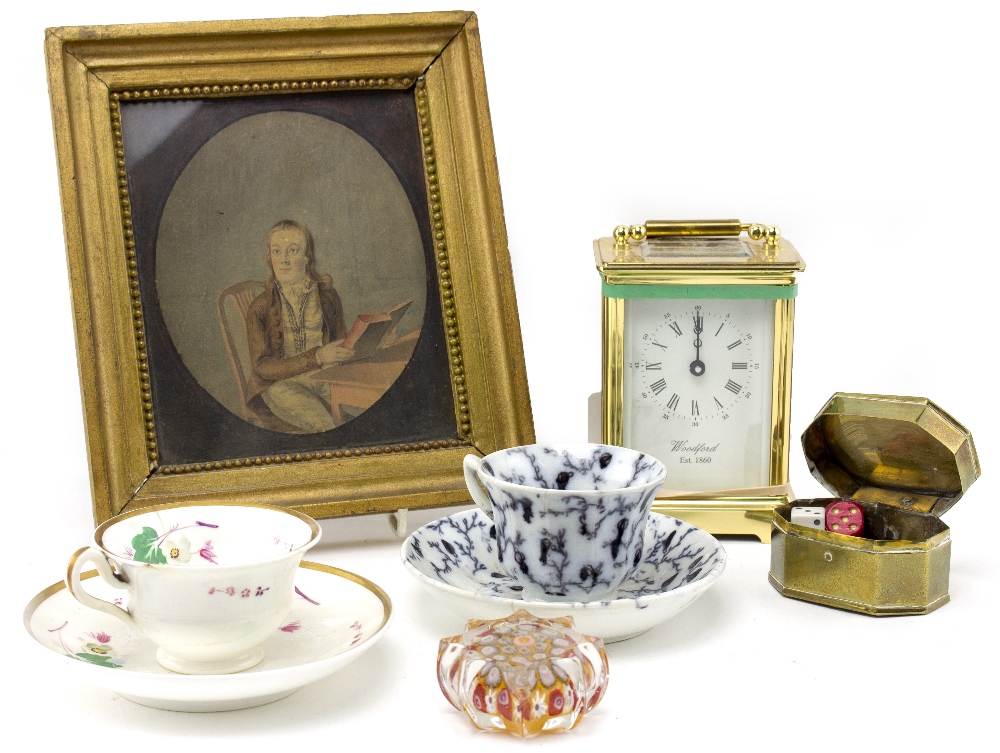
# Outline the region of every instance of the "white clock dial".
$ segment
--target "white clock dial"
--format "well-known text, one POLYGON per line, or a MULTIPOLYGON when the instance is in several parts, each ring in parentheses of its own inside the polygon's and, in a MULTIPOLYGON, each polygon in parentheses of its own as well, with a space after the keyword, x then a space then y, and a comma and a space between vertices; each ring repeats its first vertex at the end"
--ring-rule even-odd
POLYGON ((657 457, 669 468, 665 489, 684 491, 705 491, 768 486, 769 473, 775 301, 763 300, 628 299, 625 313, 624 444, 657 457))

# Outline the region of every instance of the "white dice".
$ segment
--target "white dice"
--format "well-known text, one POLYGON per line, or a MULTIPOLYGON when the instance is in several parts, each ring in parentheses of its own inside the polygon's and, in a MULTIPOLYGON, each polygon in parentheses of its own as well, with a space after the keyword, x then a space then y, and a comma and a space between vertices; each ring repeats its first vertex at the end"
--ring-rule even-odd
POLYGON ((821 506, 818 507, 808 506, 791 507, 791 522, 803 526, 823 530, 825 530, 825 508, 821 506))

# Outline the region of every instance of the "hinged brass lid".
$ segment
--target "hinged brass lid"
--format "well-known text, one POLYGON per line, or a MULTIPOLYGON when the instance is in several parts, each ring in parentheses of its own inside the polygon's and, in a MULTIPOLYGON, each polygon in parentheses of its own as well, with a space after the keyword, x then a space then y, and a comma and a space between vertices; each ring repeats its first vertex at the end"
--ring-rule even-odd
POLYGON ((811 474, 836 496, 853 498, 863 502, 883 503, 939 516, 950 509, 980 475, 980 467, 971 434, 951 416, 927 398, 835 393, 802 435, 803 448, 811 474))

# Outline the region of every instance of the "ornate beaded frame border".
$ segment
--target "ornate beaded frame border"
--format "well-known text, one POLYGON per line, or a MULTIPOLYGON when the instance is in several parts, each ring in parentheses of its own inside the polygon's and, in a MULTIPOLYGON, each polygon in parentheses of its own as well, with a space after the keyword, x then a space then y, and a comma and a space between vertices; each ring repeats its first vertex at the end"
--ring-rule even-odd
MULTIPOLYGON (((75 305, 96 522, 126 510, 166 501, 244 498, 291 506, 318 517, 454 504, 467 500, 460 457, 533 441, 530 407, 503 222, 475 16, 464 12, 405 15, 49 30, 46 43, 74 301, 93 303, 94 289, 79 290, 74 270, 102 255, 104 264, 115 264, 113 244, 88 244, 81 226, 98 212, 108 217, 107 201, 87 202, 86 190, 68 198, 66 174, 83 147, 96 151, 94 143, 78 143, 84 131, 92 141, 102 138, 94 109, 102 88, 110 136, 127 292, 125 297, 134 345, 135 385, 102 382, 102 323, 93 307, 75 305), (263 456, 178 465, 159 465, 151 389, 121 128, 121 102, 348 90, 413 89, 418 116, 441 307, 448 352, 458 438, 418 443, 263 456), (223 56, 232 59, 212 84, 172 72, 170 84, 149 85, 159 66, 178 54, 186 60, 212 57, 207 51, 218 34, 229 38, 223 56), (310 66, 323 67, 326 74, 247 78, 250 61, 260 54, 260 35, 273 37, 280 55, 293 58, 297 75, 310 66), (127 436, 122 439, 107 432, 108 401, 127 399, 132 386, 141 418, 117 416, 127 436), (73 78, 93 89, 88 109, 73 101, 73 78), (373 75, 329 76, 341 63, 354 70, 360 57, 373 75), (476 343, 471 364, 463 342, 476 343), (435 144, 435 130, 442 130, 444 149, 435 144), (459 238, 457 254, 448 238, 459 238), (315 61, 317 46, 327 55, 315 61), (388 72, 402 61, 402 72, 388 72), (89 390, 88 375, 98 384, 89 390), (115 67, 117 76, 100 68, 115 67)), ((101 193, 99 156, 90 176, 95 194, 101 193)), ((112 371, 131 365, 118 356, 112 371)), ((279 73, 288 61, 272 65, 279 73)))

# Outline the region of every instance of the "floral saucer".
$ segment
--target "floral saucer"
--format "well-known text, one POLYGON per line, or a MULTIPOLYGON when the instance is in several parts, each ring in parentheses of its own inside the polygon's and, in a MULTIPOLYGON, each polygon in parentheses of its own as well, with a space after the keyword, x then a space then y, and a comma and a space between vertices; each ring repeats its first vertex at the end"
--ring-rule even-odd
POLYGON ((444 517, 422 527, 409 536, 403 544, 401 555, 405 567, 425 589, 463 619, 498 619, 522 608, 539 617, 573 616, 577 631, 612 642, 634 637, 678 614, 708 589, 722 573, 726 560, 725 550, 713 536, 691 524, 657 513, 650 513, 644 539, 643 558, 638 568, 618 589, 611 600, 587 602, 525 601, 516 582, 504 574, 497 560, 495 535, 492 522, 480 510, 471 510, 444 517))
MULTIPOLYGON (((247 708, 282 699, 303 686, 327 676, 359 657, 383 635, 392 617, 389 597, 374 583, 347 571, 311 562, 302 562, 296 575, 294 605, 284 624, 264 643, 265 658, 250 670, 226 675, 188 675, 169 672, 155 660, 156 646, 114 617, 88 608, 76 601, 61 582, 40 592, 26 607, 23 620, 28 631, 41 646, 62 657, 68 667, 83 680, 114 691, 138 704, 174 711, 221 711, 247 708)), ((97 596, 120 604, 122 591, 115 590, 95 577, 87 586, 97 596)), ((97 572, 89 572, 82 577, 92 578, 97 572)))

